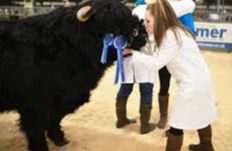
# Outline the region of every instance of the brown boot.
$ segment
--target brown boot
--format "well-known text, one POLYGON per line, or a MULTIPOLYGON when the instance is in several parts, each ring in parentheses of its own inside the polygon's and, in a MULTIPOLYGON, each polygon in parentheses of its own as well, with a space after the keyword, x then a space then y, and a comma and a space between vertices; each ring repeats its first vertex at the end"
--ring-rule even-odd
POLYGON ((155 125, 152 125, 149 123, 150 117, 152 106, 151 104, 145 104, 141 103, 140 106, 140 121, 141 125, 140 129, 140 133, 143 134, 149 133, 151 131, 155 129, 155 125))
POLYGON ((116 103, 116 111, 117 119, 116 126, 117 128, 121 128, 129 124, 134 123, 137 121, 134 119, 128 119, 126 115, 127 111, 126 110, 126 106, 127 100, 117 100, 116 103))
POLYGON ((171 134, 168 130, 166 133, 166 135, 168 138, 167 137, 167 142, 165 151, 180 151, 182 146, 183 140, 183 135, 175 135, 171 134))
POLYGON ((214 151, 214 148, 212 144, 212 132, 211 125, 210 125, 205 128, 198 130, 199 140, 200 138, 200 143, 196 145, 193 144, 189 145, 189 150, 194 151, 214 151))
POLYGON ((159 100, 159 108, 160 114, 160 118, 157 124, 158 128, 162 128, 161 129, 165 128, 167 122, 168 108, 169 98, 169 94, 167 95, 159 95, 158 102, 159 100))

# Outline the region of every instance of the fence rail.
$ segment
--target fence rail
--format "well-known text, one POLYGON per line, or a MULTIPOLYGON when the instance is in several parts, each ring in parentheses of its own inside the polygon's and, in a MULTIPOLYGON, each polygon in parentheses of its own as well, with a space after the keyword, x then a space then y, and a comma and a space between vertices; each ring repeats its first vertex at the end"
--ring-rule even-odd
POLYGON ((26 8, 19 6, 5 6, 3 7, 4 6, 0 7, 0 18, 9 18, 13 17, 22 18, 29 16, 37 15, 47 13, 54 9, 56 7, 38 7, 30 8, 26 8))
MULTIPOLYGON (((25 8, 22 6, 0 6, 0 19, 5 18, 21 18, 29 16, 47 13, 54 9, 54 8, 62 6, 62 3, 49 3, 49 5, 43 6, 35 6, 32 8, 25 8)), ((219 12, 216 5, 210 5, 208 10, 206 5, 197 5, 197 7, 194 13, 195 20, 200 21, 205 21, 232 22, 232 6, 226 6, 220 7, 219 12)), ((126 3, 127 6, 132 9, 133 8, 135 7, 134 3, 126 3)))

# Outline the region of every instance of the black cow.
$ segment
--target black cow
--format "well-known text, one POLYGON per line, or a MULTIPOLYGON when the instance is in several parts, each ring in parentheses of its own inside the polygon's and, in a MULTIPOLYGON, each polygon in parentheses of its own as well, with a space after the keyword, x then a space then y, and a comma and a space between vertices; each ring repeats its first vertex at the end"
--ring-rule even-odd
POLYGON ((131 11, 122 3, 118 0, 91 0, 83 2, 79 5, 68 8, 60 8, 48 14, 40 15, 18 20, 4 21, 0 21, 0 112, 15 110, 20 114, 20 125, 21 129, 25 134, 28 141, 28 149, 32 151, 48 151, 46 136, 52 140, 56 145, 61 146, 69 143, 60 127, 60 122, 64 116, 70 113, 88 101, 90 96, 90 91, 96 88, 99 81, 103 75, 105 70, 116 60, 116 50, 110 46, 108 61, 108 65, 104 65, 100 63, 104 36, 108 33, 125 36, 128 42, 128 46, 138 50, 146 43, 147 35, 144 27, 137 17, 131 15, 131 11), (91 6, 91 10, 85 13, 77 13, 80 9, 86 6, 91 6))

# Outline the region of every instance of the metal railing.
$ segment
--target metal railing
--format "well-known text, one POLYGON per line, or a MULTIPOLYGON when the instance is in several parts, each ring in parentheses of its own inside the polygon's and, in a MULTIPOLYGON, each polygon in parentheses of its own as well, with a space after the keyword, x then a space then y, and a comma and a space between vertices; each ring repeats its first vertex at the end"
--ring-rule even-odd
POLYGON ((3 18, 1 19, 9 18, 13 17, 22 18, 29 16, 37 15, 47 13, 54 9, 54 7, 40 7, 26 8, 19 6, 1 6, 0 9, 0 19, 3 18))
MULTIPOLYGON (((52 10, 57 7, 62 6, 62 3, 49 3, 49 6, 35 6, 32 8, 25 8, 22 6, 0 6, 0 19, 5 18, 13 18, 11 17, 23 18, 29 16, 42 14, 50 12, 52 10)), ((232 6, 223 6, 223 9, 219 9, 222 11, 218 12, 217 9, 218 8, 214 5, 209 6, 209 8, 208 10, 206 5, 197 5, 196 9, 194 12, 194 14, 195 20, 200 21, 205 21, 232 22, 232 6)), ((131 9, 135 8, 135 4, 133 3, 126 3, 127 6, 131 9)))

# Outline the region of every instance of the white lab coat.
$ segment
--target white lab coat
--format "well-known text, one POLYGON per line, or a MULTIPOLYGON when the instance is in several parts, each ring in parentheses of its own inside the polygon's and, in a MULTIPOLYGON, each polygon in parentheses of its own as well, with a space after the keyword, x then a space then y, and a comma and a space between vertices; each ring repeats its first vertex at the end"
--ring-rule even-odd
MULTIPOLYGON (((154 71, 156 70, 147 70, 147 68, 144 68, 142 64, 142 67, 140 64, 134 65, 131 59, 131 57, 125 57, 123 63, 124 63, 125 79, 124 83, 151 83, 151 84, 155 83, 156 79, 156 78, 158 76, 154 75, 158 73, 154 71)), ((149 41, 140 51, 148 55, 153 55, 154 53, 154 43, 155 43, 153 39, 153 35, 150 35, 149 40, 149 41)))
POLYGON ((209 124, 215 119, 216 115, 215 102, 211 81, 211 76, 207 66, 195 41, 195 40, 188 36, 182 31, 178 29, 178 37, 182 37, 179 44, 174 35, 173 31, 168 30, 159 49, 151 56, 135 51, 133 51, 132 59, 132 63, 136 66, 141 66, 147 70, 153 71, 155 70, 157 71, 163 67, 166 66, 168 70, 176 81, 178 88, 178 93, 172 114, 171 114, 169 122, 172 127, 180 129, 200 129, 205 127, 209 124))
MULTIPOLYGON (((152 70, 148 70, 142 66, 138 65, 134 65, 131 60, 129 56, 128 58, 124 58, 124 65, 125 77, 125 81, 122 83, 153 83, 156 81, 156 77, 155 79, 157 73, 152 70)), ((170 4, 171 4, 175 12, 178 17, 182 16, 188 13, 192 13, 195 8, 195 3, 191 0, 172 1, 170 0, 170 4)), ((144 19, 146 8, 147 5, 139 5, 134 9, 132 13, 135 15, 137 15, 140 19, 144 19)), ((151 34, 150 36, 150 42, 147 43, 147 44, 141 51, 147 54, 148 54, 152 55, 153 53, 154 42, 151 34)))

